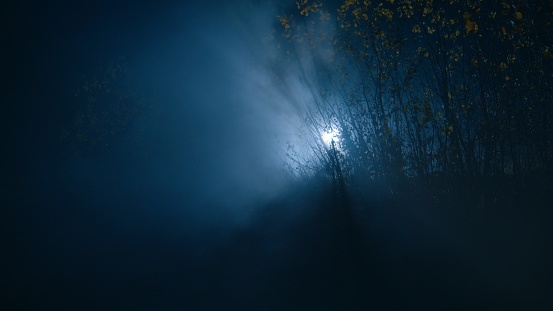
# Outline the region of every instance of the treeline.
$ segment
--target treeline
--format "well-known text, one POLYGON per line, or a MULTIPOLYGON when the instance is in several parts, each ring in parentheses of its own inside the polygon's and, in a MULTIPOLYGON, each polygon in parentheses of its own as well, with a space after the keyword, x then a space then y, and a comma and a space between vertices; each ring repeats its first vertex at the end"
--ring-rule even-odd
POLYGON ((301 174, 323 174, 351 187, 361 188, 378 185, 392 192, 398 191, 407 184, 415 185, 424 191, 447 194, 453 191, 512 191, 529 187, 552 188, 553 155, 553 5, 550 1, 418 0, 357 1, 349 0, 327 3, 299 0, 287 13, 278 17, 276 42, 283 56, 282 61, 313 64, 312 75, 307 75, 314 94, 310 103, 300 108, 306 122, 305 132, 313 153, 308 160, 300 159, 297 154, 289 153, 295 171, 301 174), (325 132, 339 132, 332 144, 325 144, 319 136, 325 132))

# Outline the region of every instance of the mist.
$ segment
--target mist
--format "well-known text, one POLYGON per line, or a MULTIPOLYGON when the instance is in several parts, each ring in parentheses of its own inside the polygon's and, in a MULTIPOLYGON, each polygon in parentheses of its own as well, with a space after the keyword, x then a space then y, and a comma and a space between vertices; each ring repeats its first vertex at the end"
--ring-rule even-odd
MULTIPOLYGON (((386 188, 364 189, 352 182, 351 190, 346 196, 329 173, 302 174, 297 167, 325 168, 316 155, 330 156, 333 146, 323 136, 324 129, 310 129, 305 113, 320 99, 319 69, 333 60, 322 51, 314 56, 297 45, 285 62, 275 29, 281 25, 278 16, 296 8, 293 2, 243 0, 188 3, 176 1, 101 1, 78 3, 21 5, 6 15, 8 49, 3 65, 6 78, 2 112, 2 230, 6 254, 0 278, 5 298, 0 304, 7 310, 289 310, 444 309, 528 307, 538 309, 544 304, 551 285, 550 211, 542 210, 544 195, 538 191, 501 209, 480 209, 480 205, 458 200, 460 205, 438 202, 434 195, 405 192, 398 195, 386 188)), ((333 34, 339 26, 329 21, 321 31, 333 34)), ((328 41, 324 48, 334 49, 328 41)))
POLYGON ((276 9, 273 4, 242 1, 233 3, 123 2, 112 3, 38 5, 20 9, 9 20, 12 24, 10 58, 14 60, 7 67, 10 78, 3 134, 10 147, 3 162, 4 211, 4 228, 12 254, 7 262, 13 268, 5 273, 9 309, 59 308, 95 309, 99 308, 168 309, 234 309, 244 303, 264 307, 259 300, 233 297, 231 283, 243 283, 247 292, 255 289, 233 266, 249 269, 240 260, 252 255, 260 261, 252 271, 271 270, 273 263, 264 268, 260 263, 271 261, 288 246, 280 245, 292 239, 291 233, 268 224, 281 222, 286 226, 295 226, 311 214, 313 207, 287 199, 293 177, 285 168, 280 153, 286 142, 296 143, 298 118, 289 102, 290 96, 272 87, 266 62, 274 56, 267 44, 272 30, 276 9), (137 297, 145 294, 150 303, 137 297), (167 295, 175 297, 163 303, 167 295))
MULTIPOLYGON (((148 188, 152 195, 167 193, 186 193, 191 199, 218 206, 223 211, 239 218, 246 213, 239 207, 276 196, 282 189, 285 177, 278 152, 284 142, 294 137, 294 130, 289 121, 295 119, 285 101, 280 103, 259 79, 267 80, 263 62, 269 52, 264 44, 270 34, 273 19, 269 17, 274 12, 265 5, 215 3, 204 5, 166 3, 154 6, 143 3, 131 6, 101 4, 89 18, 79 23, 72 16, 60 14, 76 25, 60 22, 45 33, 61 42, 47 43, 44 54, 35 52, 44 69, 32 68, 39 72, 31 77, 41 90, 31 99, 43 103, 45 115, 35 114, 39 124, 48 131, 42 135, 38 125, 27 142, 22 143, 32 161, 25 164, 26 173, 47 183, 49 178, 61 180, 60 174, 67 174, 76 181, 88 182, 113 181, 119 192, 132 191, 138 187, 148 188), (58 156, 65 147, 59 131, 74 131, 74 115, 83 112, 86 98, 73 96, 85 84, 101 76, 101 69, 114 65, 124 65, 129 73, 123 73, 110 87, 128 88, 141 103, 139 109, 111 139, 107 148, 91 147, 74 157, 58 156), (44 150, 37 149, 35 141, 43 139, 44 150), (75 34, 69 28, 80 29, 75 34), (59 99, 63 102, 47 102, 59 99)), ((59 16, 42 18, 51 21, 59 16)), ((71 186, 62 181, 61 187, 71 186)))

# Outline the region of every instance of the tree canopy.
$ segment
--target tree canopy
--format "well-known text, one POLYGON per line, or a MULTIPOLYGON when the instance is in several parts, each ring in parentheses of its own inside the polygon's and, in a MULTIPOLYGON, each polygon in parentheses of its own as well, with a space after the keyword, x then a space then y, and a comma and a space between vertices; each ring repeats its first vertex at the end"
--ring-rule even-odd
POLYGON ((303 108, 308 132, 312 136, 336 127, 341 134, 336 139, 338 163, 327 153, 328 147, 315 138, 312 146, 318 166, 304 162, 296 168, 304 173, 322 173, 336 177, 334 168, 338 165, 344 176, 344 183, 361 187, 384 185, 390 190, 407 181, 440 192, 448 193, 460 187, 473 192, 488 187, 527 186, 538 177, 542 186, 552 187, 548 174, 553 171, 553 37, 553 4, 549 1, 519 1, 447 0, 319 1, 299 0, 278 18, 276 42, 282 54, 282 60, 313 63, 316 93, 311 106, 303 108))

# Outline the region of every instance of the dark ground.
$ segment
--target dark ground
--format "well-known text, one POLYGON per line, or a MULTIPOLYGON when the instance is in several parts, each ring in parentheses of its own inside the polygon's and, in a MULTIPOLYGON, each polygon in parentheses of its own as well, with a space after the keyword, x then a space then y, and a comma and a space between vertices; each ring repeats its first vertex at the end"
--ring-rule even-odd
POLYGON ((489 208, 448 205, 426 205, 413 199, 400 203, 351 200, 351 214, 337 208, 332 196, 310 188, 300 188, 285 197, 274 199, 253 215, 249 223, 235 226, 207 226, 205 220, 185 216, 170 206, 187 198, 174 195, 147 196, 107 190, 110 186, 101 184, 83 191, 67 191, 53 183, 38 191, 36 185, 20 184, 3 199, 9 213, 3 220, 3 310, 407 310, 550 310, 553 269, 551 214, 537 197, 523 208, 489 208))

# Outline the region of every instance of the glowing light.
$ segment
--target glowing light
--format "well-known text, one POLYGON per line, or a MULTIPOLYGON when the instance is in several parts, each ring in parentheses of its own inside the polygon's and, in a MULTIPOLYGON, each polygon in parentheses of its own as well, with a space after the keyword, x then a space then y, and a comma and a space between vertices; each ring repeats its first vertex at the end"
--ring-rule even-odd
POLYGON ((321 133, 321 137, 324 143, 328 146, 330 146, 332 142, 332 141, 336 142, 339 136, 339 132, 336 130, 331 130, 333 129, 326 131, 321 133))

